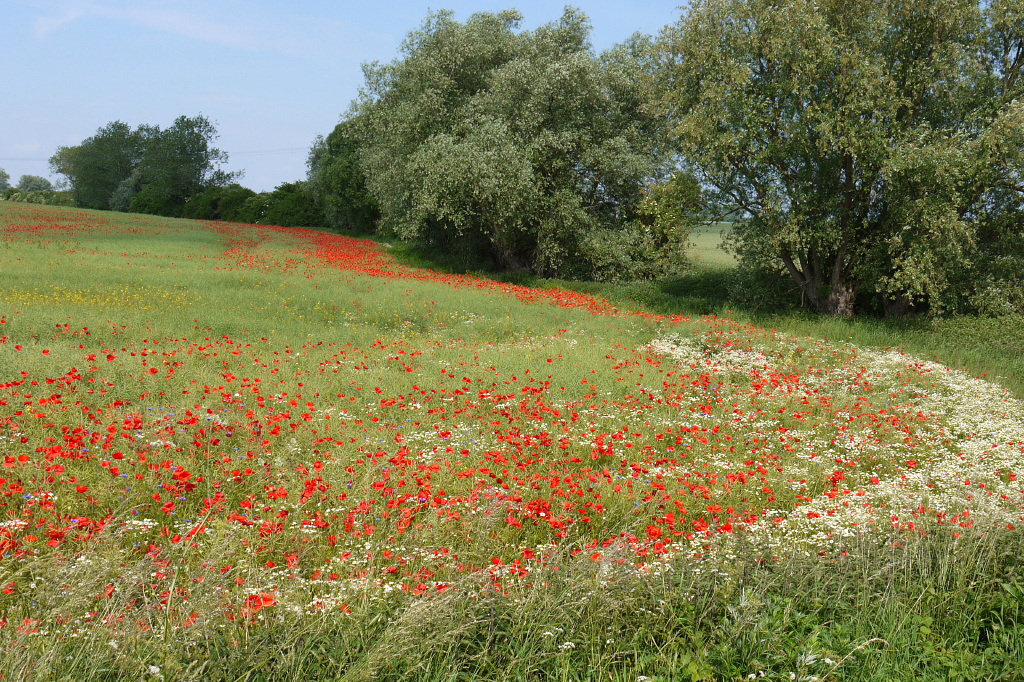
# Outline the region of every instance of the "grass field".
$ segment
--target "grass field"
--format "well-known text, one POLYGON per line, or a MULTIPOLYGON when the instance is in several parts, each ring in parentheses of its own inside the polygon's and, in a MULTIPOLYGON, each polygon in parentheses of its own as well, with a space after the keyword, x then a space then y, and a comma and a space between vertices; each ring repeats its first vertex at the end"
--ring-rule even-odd
MULTIPOLYGON (((1008 387, 893 347, 863 342, 881 328, 861 332, 795 315, 767 327, 746 313, 688 314, 693 301, 654 287, 531 287, 404 266, 377 244, 314 231, 186 221, 0 202, 0 680, 352 679, 493 680, 813 680, 1024 679, 1024 577, 1020 563, 1024 507, 1024 406, 1008 387)), ((941 345, 942 331, 930 329, 912 343, 941 345)), ((694 241, 707 252, 716 238, 710 233, 694 241)), ((708 256, 707 273, 728 264, 708 256)))
POLYGON ((728 231, 729 223, 716 223, 711 225, 701 226, 693 230, 690 235, 691 246, 688 255, 697 270, 725 270, 731 268, 735 265, 735 257, 723 249, 723 237, 728 231))
MULTIPOLYGON (((869 315, 860 315, 849 321, 823 316, 806 309, 773 310, 736 301, 730 292, 735 286, 735 258, 721 247, 721 240, 729 225, 717 224, 710 227, 696 229, 691 237, 692 247, 689 252, 693 267, 685 275, 659 282, 615 284, 532 279, 523 282, 534 286, 566 288, 605 299, 623 307, 642 309, 654 314, 692 316, 715 315, 743 323, 777 330, 795 336, 833 340, 867 347, 894 348, 959 369, 1007 388, 1018 398, 1024 397, 1024 314, 998 318, 957 317, 937 318, 920 315, 897 319, 882 319, 869 315)), ((399 251, 398 256, 408 263, 432 265, 411 252, 399 251)))

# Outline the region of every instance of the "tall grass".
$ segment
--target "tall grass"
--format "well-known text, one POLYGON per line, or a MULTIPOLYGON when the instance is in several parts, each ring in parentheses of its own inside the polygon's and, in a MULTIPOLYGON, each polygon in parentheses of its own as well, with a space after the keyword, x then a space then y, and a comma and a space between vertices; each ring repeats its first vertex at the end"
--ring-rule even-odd
MULTIPOLYGON (((83 631, 54 622, 73 603, 89 604, 91 597, 72 586, 61 595, 41 595, 32 612, 46 630, 5 641, 5 679, 48 680, 206 679, 289 680, 550 680, 722 680, 759 679, 930 680, 1019 680, 1024 638, 1024 580, 1018 560, 1022 548, 1020 534, 907 536, 855 543, 847 557, 825 561, 796 554, 776 563, 764 561, 753 546, 725 558, 679 562, 646 579, 631 572, 595 574, 589 561, 564 555, 558 569, 536 573, 534 585, 513 584, 501 595, 469 576, 454 589, 413 601, 397 597, 341 615, 326 611, 317 616, 283 611, 251 623, 199 622, 187 629, 154 620, 145 631, 121 623, 124 601, 114 600, 93 618, 110 623, 83 631)), ((197 612, 218 608, 217 585, 208 585, 194 599, 197 612)), ((96 566, 107 581, 128 577, 124 568, 96 566)))

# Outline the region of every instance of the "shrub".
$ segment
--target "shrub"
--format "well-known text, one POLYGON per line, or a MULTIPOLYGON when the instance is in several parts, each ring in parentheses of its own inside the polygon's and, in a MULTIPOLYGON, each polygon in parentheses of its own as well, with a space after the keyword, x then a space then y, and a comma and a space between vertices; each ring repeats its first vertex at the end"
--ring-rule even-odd
POLYGON ((189 199, 182 209, 181 216, 185 218, 212 220, 221 220, 235 222, 252 222, 245 211, 246 200, 257 195, 254 191, 237 184, 233 184, 225 187, 216 186, 207 188, 204 192, 189 199))
POLYGON ((293 183, 283 183, 268 195, 266 206, 258 221, 261 224, 275 225, 287 227, 314 227, 325 226, 326 222, 324 211, 305 190, 306 183, 300 181, 293 183))

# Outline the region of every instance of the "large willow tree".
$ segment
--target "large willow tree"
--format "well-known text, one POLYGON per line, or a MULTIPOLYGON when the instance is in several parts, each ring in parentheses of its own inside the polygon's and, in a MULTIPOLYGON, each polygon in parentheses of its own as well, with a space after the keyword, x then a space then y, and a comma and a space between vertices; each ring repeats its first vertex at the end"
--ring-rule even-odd
POLYGON ((967 286, 979 297, 987 282, 1007 296, 1022 279, 1022 182, 1024 19, 1020 0, 998 0, 982 4, 974 0, 695 0, 659 40, 661 71, 653 83, 659 111, 668 117, 676 148, 721 202, 747 217, 733 234, 743 265, 788 272, 807 301, 827 314, 851 315, 858 292, 883 296, 887 313, 899 314, 922 302, 935 307, 955 305, 967 286), (1016 283, 1008 263, 1017 263, 1016 283))
POLYGON ((641 43, 636 41, 599 56, 590 49, 587 17, 568 8, 560 20, 533 31, 517 31, 520 15, 514 11, 475 14, 462 24, 445 12, 433 14, 403 44, 401 58, 387 64, 366 65, 364 94, 349 119, 359 139, 359 154, 367 188, 380 209, 379 228, 405 239, 433 242, 445 248, 469 250, 505 269, 571 277, 611 277, 636 274, 658 246, 635 218, 647 182, 659 172, 660 121, 645 112, 639 83, 643 64, 641 43))

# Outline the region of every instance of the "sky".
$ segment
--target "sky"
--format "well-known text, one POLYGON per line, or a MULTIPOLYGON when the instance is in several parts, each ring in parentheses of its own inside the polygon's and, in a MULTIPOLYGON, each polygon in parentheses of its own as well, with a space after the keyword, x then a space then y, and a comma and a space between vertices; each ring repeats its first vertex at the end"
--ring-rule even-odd
MULTIPOLYGON (((450 9, 461 22, 474 13, 516 8, 523 16, 522 28, 531 29, 561 17, 562 2, 462 0, 349 2, 322 0, 261 1, 241 0, 4 0, 0 33, 0 55, 5 68, 0 76, 0 167, 9 173, 13 185, 23 173, 58 179, 49 172, 47 160, 59 146, 77 144, 111 121, 167 127, 180 115, 203 115, 216 124, 219 136, 214 145, 230 155, 225 170, 245 172, 240 184, 261 192, 305 177, 307 152, 318 134, 328 135, 357 94, 363 81, 361 63, 396 59, 402 39, 434 9, 450 9)), ((621 42, 637 31, 654 34, 679 18, 678 0, 580 0, 572 4, 591 17, 593 46, 599 51, 621 42)))

